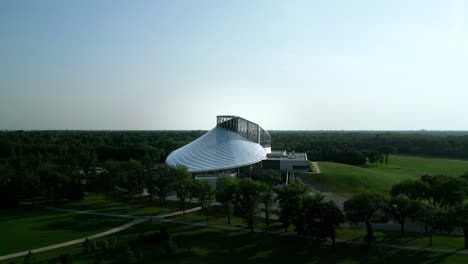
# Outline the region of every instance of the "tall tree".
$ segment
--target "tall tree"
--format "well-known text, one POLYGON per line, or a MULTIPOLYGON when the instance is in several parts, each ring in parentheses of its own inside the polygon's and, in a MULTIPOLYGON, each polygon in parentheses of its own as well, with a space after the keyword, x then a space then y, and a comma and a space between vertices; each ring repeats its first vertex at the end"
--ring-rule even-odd
POLYGON ((206 180, 197 180, 193 179, 192 182, 191 190, 191 194, 193 197, 198 199, 200 204, 201 204, 202 208, 206 215, 208 212, 208 208, 210 205, 213 199, 213 194, 214 194, 212 185, 206 180))
POLYGON ((462 227, 463 232, 464 236, 464 248, 467 249, 468 249, 468 203, 466 202, 463 204, 461 204, 456 207, 457 224, 462 227))
POLYGON ((274 193, 272 188, 266 184, 261 182, 260 184, 259 182, 260 194, 260 199, 263 204, 264 208, 265 216, 265 223, 268 227, 269 223, 269 213, 270 207, 273 201, 274 197, 274 193))
POLYGON ((282 181, 281 174, 279 171, 273 170, 265 170, 263 171, 262 172, 262 181, 265 182, 261 184, 261 200, 264 206, 265 214, 265 221, 266 225, 269 225, 269 213, 270 207, 274 199, 275 195, 273 188, 274 186, 282 181))
POLYGON ((288 184, 288 186, 281 190, 278 190, 278 200, 280 208, 279 220, 282 222, 286 232, 287 232, 288 228, 291 224, 295 222, 296 216, 300 214, 300 211, 302 207, 303 197, 307 192, 304 186, 294 183, 288 184))
POLYGON ((452 207, 457 205, 461 203, 465 199, 466 195, 466 191, 468 187, 466 181, 458 177, 454 177, 442 175, 435 176, 425 175, 421 177, 421 180, 429 185, 429 199, 434 207, 452 207))
POLYGON ((419 210, 419 205, 416 201, 412 200, 403 194, 399 194, 390 198, 388 208, 387 206, 387 211, 392 218, 396 220, 400 225, 401 236, 405 236, 405 220, 409 217, 416 217, 419 210))
POLYGON ((388 165, 388 158, 390 154, 392 154, 396 152, 396 148, 394 146, 388 145, 383 145, 379 147, 378 146, 378 151, 384 155, 385 157, 385 165, 388 165))
POLYGON ((370 248, 373 240, 373 235, 372 218, 378 210, 385 208, 387 199, 382 194, 374 193, 362 193, 352 197, 344 203, 344 211, 347 219, 352 222, 364 222, 366 226, 367 232, 365 240, 370 248))
POLYGON ((406 180, 392 186, 390 193, 391 195, 396 197, 400 194, 406 195, 409 199, 414 200, 427 200, 430 196, 430 190, 429 186, 426 182, 419 180, 406 180))
POLYGON ((216 192, 215 196, 216 200, 224 206, 226 211, 227 221, 230 225, 234 209, 234 203, 235 195, 237 191, 238 181, 234 178, 229 176, 225 176, 218 179, 216 188, 216 192))
POLYGON ((175 190, 181 206, 183 213, 184 215, 185 213, 186 205, 186 201, 190 196, 191 187, 192 181, 192 176, 191 174, 185 166, 177 166, 176 168, 172 169, 171 176, 172 178, 173 176, 174 186, 175 190))
POLYGON ((16 187, 16 182, 14 170, 10 166, 0 165, 0 208, 14 207, 17 206, 20 196, 19 198, 20 193, 16 187))
POLYGON ((338 207, 334 201, 329 201, 321 204, 320 210, 320 214, 321 220, 319 223, 323 231, 329 236, 332 241, 333 250, 336 248, 336 230, 339 226, 345 222, 345 218, 343 213, 339 207, 338 207))
POLYGON ((262 180, 264 182, 271 188, 282 181, 281 173, 279 171, 270 169, 266 169, 268 170, 263 170, 261 174, 262 180))
POLYGON ((239 204, 239 211, 242 218, 247 224, 251 232, 255 231, 254 230, 255 218, 258 207, 258 204, 260 196, 260 187, 258 183, 249 179, 243 179, 239 181, 238 190, 239 195, 240 199, 239 204))
POLYGON ((174 177, 171 176, 172 171, 167 167, 164 165, 162 165, 158 167, 158 173, 156 173, 154 180, 154 189, 155 193, 158 197, 160 204, 163 205, 166 203, 166 199, 169 194, 174 188, 175 182, 174 177))

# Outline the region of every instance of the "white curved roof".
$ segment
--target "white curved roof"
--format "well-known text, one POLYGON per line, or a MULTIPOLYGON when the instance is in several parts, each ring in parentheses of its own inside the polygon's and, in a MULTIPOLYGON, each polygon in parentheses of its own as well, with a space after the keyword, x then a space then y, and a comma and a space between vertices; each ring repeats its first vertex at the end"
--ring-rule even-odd
POLYGON ((166 164, 171 167, 182 165, 186 166, 190 172, 202 172, 236 168, 257 163, 266 157, 266 152, 262 146, 249 140, 234 132, 220 127, 215 127, 204 135, 192 142, 170 153, 166 160, 166 164))

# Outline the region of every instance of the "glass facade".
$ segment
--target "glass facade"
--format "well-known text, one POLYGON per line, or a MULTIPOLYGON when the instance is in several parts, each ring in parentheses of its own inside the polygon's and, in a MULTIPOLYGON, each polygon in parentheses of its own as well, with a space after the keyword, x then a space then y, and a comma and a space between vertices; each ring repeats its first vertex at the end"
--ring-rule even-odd
POLYGON ((255 142, 259 144, 265 148, 271 147, 271 137, 267 131, 262 128, 257 124, 243 118, 235 116, 217 116, 217 126, 237 133, 250 141, 255 142))

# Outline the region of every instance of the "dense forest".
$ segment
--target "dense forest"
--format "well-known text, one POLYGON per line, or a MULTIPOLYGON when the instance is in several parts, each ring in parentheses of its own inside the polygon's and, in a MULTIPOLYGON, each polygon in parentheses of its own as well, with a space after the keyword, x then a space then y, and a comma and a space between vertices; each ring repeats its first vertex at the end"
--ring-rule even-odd
MULTIPOLYGON (((41 197, 51 201, 59 199, 80 199, 85 191, 108 191, 117 185, 126 188, 130 193, 138 194, 143 187, 154 183, 147 183, 148 172, 158 165, 163 163, 170 152, 202 136, 207 131, 0 131, 0 202, 5 205, 16 205, 20 200, 41 197)), ((271 131, 273 149, 306 152, 310 160, 329 161, 359 165, 367 163, 384 163, 387 155, 392 153, 468 159, 468 132, 432 132, 428 131, 412 132, 338 132, 316 131, 271 131)))

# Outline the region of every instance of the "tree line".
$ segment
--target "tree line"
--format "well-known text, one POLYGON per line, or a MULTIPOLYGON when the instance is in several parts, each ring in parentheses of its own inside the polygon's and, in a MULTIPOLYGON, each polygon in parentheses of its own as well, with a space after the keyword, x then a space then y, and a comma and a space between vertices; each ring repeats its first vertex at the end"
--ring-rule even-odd
POLYGON ((272 145, 276 149, 284 149, 289 151, 306 152, 310 160, 325 161, 332 161, 346 163, 362 163, 365 158, 370 151, 378 151, 382 152, 382 147, 387 146, 392 146, 399 154, 438 157, 444 157, 468 159, 468 132, 418 131, 395 131, 391 132, 387 131, 270 131, 272 138, 272 145), (346 162, 341 162, 344 160, 351 160, 346 162))
POLYGON ((291 226, 295 227, 294 231, 305 238, 315 238, 320 240, 330 238, 335 248, 336 229, 347 221, 353 223, 363 222, 367 230, 364 240, 370 248, 374 240, 373 224, 376 222, 383 223, 391 219, 400 224, 401 236, 406 236, 405 225, 409 219, 417 221, 424 225, 429 246, 432 246, 432 239, 434 231, 447 232, 452 232, 455 227, 461 227, 464 235, 464 247, 468 249, 468 203, 466 199, 468 195, 468 174, 459 177, 423 175, 419 180, 410 180, 402 182, 393 186, 388 194, 370 192, 357 194, 344 202, 343 210, 333 201, 325 201, 324 196, 318 193, 312 193, 304 186, 296 183, 292 183, 281 189, 272 188, 272 183, 279 179, 276 171, 267 171, 266 181, 253 181, 249 179, 238 179, 227 177, 219 179, 216 191, 216 200, 222 204, 225 209, 228 224, 234 212, 239 214, 252 232, 260 203, 264 203, 265 219, 267 226, 269 222, 269 209, 274 202, 279 206, 279 219, 286 231, 291 226), (276 179, 271 181, 267 179, 276 179))
MULTIPOLYGON (((129 194, 140 194, 142 189, 153 184, 147 179, 156 164, 162 164, 170 152, 194 140, 206 132, 204 131, 0 131, 0 186, 1 196, 0 207, 16 206, 20 200, 44 197, 48 201, 57 201, 63 199, 80 199, 85 191, 115 191, 117 186, 128 190, 129 194)), ((273 148, 306 152, 310 160, 327 160, 355 165, 361 165, 367 162, 373 164, 385 164, 388 160, 388 155, 395 152, 406 154, 426 155, 463 158, 468 158, 468 134, 463 132, 357 132, 295 131, 271 131, 273 148)))

